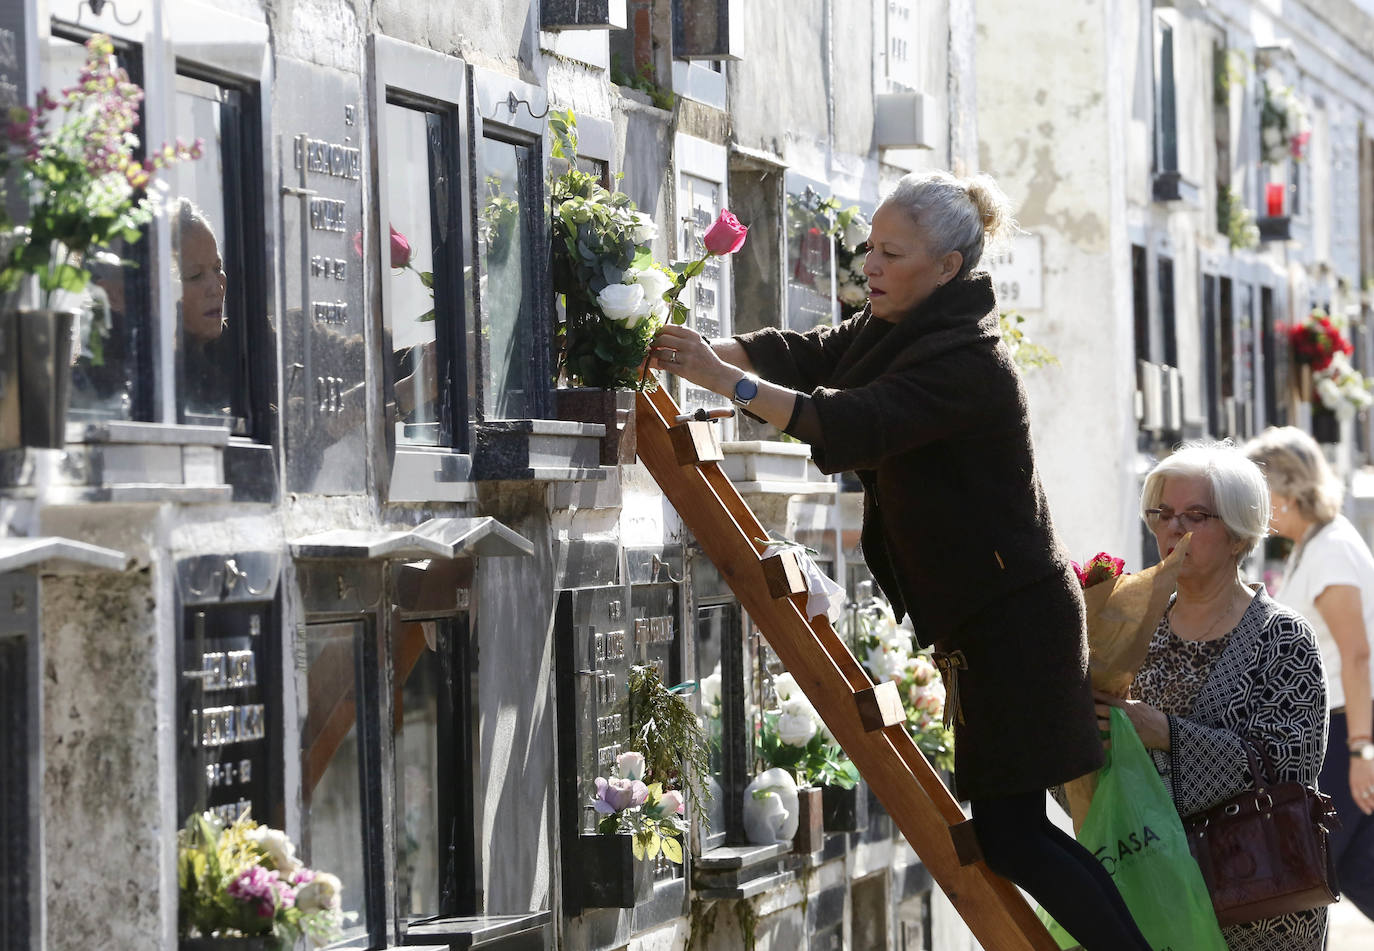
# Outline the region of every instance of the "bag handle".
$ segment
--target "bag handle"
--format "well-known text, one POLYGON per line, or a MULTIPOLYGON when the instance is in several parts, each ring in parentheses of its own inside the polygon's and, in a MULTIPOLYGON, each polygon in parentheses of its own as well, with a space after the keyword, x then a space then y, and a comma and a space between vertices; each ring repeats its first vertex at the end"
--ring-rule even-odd
POLYGON ((1253 784, 1256 789, 1260 789, 1275 782, 1277 778, 1277 774, 1265 748, 1262 743, 1257 744, 1247 736, 1242 735, 1240 738, 1245 751, 1252 776, 1253 784))

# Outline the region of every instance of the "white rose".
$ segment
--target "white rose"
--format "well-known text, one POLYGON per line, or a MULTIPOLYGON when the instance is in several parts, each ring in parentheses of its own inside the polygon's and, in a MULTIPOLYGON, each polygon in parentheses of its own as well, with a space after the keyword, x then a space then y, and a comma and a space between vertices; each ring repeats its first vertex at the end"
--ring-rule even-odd
POLYGON ((867 221, 860 215, 852 215, 844 231, 843 239, 848 248, 857 248, 869 238, 870 227, 867 221))
POLYGON ((638 245, 648 244, 658 236, 658 229, 652 217, 642 212, 633 212, 632 217, 632 224, 631 239, 638 245))
POLYGON ((841 283, 837 289, 837 295, 840 301, 851 306, 859 306, 867 299, 867 292, 865 288, 853 283, 841 283))
POLYGON ((335 875, 326 872, 316 874, 315 878, 298 889, 296 893, 295 904, 303 913, 340 908, 342 883, 335 875))
POLYGON ((798 689, 795 679, 789 672, 784 672, 774 677, 774 689, 780 702, 786 701, 796 693, 798 689))
POLYGON ((642 753, 632 751, 620 754, 617 758, 617 774, 620 778, 633 781, 643 779, 646 767, 645 758, 642 753))
POLYGON ((259 826, 246 832, 246 837, 257 844, 268 856, 283 878, 287 878, 301 867, 301 862, 296 858, 294 845, 284 832, 264 826, 259 826))
POLYGON ((718 709, 721 703, 722 681, 719 664, 715 668, 711 674, 701 679, 699 686, 702 705, 710 715, 717 715, 714 711, 718 709))
POLYGON ((633 274, 633 282, 643 287, 650 311, 656 317, 666 317, 669 306, 668 302, 663 299, 663 295, 673 287, 674 281, 658 268, 649 268, 633 274))
POLYGON ((1262 135, 1262 139, 1266 149, 1273 149, 1278 147, 1281 143, 1281 136, 1278 130, 1272 126, 1264 128, 1262 135))
POLYGON ((1322 404, 1329 408, 1334 408, 1342 401, 1340 389, 1333 379, 1324 377, 1315 381, 1315 388, 1322 404))
POLYGON ((784 712, 779 715, 777 725, 779 740, 784 744, 797 747, 803 747, 814 737, 818 729, 817 722, 809 710, 798 705, 792 707, 789 713, 789 705, 784 707, 784 712))
POLYGON ((604 315, 610 319, 624 322, 633 327, 648 311, 644 289, 640 284, 612 284, 606 286, 597 298, 597 303, 604 315))

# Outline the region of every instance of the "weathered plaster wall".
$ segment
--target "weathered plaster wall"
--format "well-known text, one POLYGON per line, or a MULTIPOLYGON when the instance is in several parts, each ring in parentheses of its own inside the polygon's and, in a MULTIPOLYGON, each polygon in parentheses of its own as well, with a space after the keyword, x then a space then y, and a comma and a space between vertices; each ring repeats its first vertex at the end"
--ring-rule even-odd
POLYGON ((1133 554, 1139 546, 1131 529, 1134 480, 1131 464, 1135 425, 1130 387, 1121 382, 1133 364, 1128 275, 1122 274, 1112 225, 1124 226, 1124 201, 1117 190, 1111 135, 1120 133, 1105 93, 1115 66, 1106 13, 1099 3, 1068 6, 1053 0, 989 0, 979 4, 977 101, 981 167, 997 178, 1016 206, 1022 227, 1043 238, 1045 309, 1027 312, 1030 334, 1057 354, 1063 366, 1035 371, 1027 377, 1038 462, 1056 524, 1070 550, 1084 557, 1104 548, 1133 554))

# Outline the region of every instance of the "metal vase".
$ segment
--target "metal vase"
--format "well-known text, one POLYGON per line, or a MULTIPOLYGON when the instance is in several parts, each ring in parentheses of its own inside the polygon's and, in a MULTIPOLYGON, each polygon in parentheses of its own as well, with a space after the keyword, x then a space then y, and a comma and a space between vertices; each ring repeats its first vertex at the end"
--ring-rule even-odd
POLYGON ((72 312, 51 310, 19 310, 17 314, 20 411, 20 427, 22 442, 26 447, 61 448, 65 445, 65 427, 70 393, 72 312))

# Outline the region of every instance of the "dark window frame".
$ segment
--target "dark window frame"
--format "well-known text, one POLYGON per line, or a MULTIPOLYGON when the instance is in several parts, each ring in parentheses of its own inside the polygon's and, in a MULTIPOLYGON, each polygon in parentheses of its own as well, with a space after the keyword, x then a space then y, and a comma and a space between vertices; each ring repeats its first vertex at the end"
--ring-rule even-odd
MULTIPOLYGON (((135 337, 134 360, 139 369, 135 374, 129 420, 140 422, 157 422, 160 418, 157 394, 161 321, 154 303, 151 248, 154 242, 152 226, 145 225, 140 228, 142 238, 127 248, 127 259, 133 264, 124 270, 137 300, 138 312, 144 315, 145 325, 135 337)), ((110 36, 118 65, 128 73, 130 81, 145 89, 144 51, 142 44, 117 36, 110 36)), ((83 45, 99 31, 54 17, 50 22, 51 37, 83 45)), ((133 160, 145 160, 147 136, 144 109, 140 105, 138 122, 134 130, 139 140, 132 153, 133 160)), ((126 288, 126 317, 132 309, 127 306, 128 291, 126 288)))
MULTIPOLYGON (((252 248, 251 235, 267 235, 264 180, 253 172, 263 167, 262 120, 262 87, 258 81, 236 76, 194 60, 177 56, 173 79, 181 77, 227 90, 237 101, 221 99, 222 158, 225 175, 224 267, 227 274, 238 275, 239 294, 226 297, 228 328, 237 334, 237 357, 241 378, 246 381, 243 412, 236 414, 229 433, 263 444, 270 444, 275 426, 276 382, 275 342, 268 314, 270 242, 264 240, 259 248, 252 248)), ((181 398, 183 365, 177 360, 177 423, 208 422, 187 413, 181 398)), ((212 419, 209 424, 218 425, 222 420, 212 419)))
POLYGON ((470 161, 469 193, 474 197, 469 206, 471 234, 475 339, 489 324, 487 305, 481 294, 482 265, 478 234, 482 187, 487 175, 480 148, 487 140, 529 149, 520 166, 518 180, 521 198, 521 223, 529 242, 522 286, 532 311, 531 384, 525 416, 516 417, 491 415, 492 396, 485 392, 489 370, 486 353, 474 353, 476 368, 472 378, 476 389, 472 417, 477 425, 490 421, 551 418, 554 414, 554 363, 556 320, 550 261, 552 232, 546 205, 544 141, 547 109, 540 89, 484 71, 473 71, 471 80, 470 161))
POLYGON ((1174 66, 1174 27, 1156 13, 1154 17, 1155 54, 1154 58, 1156 71, 1154 87, 1156 99, 1154 114, 1154 164, 1156 174, 1178 171, 1178 143, 1177 96, 1174 66))

